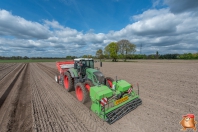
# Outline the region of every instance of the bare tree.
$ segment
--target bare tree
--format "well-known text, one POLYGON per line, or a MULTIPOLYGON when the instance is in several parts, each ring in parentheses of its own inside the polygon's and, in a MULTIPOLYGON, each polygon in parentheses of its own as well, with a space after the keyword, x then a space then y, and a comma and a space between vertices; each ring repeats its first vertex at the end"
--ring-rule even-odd
POLYGON ((99 60, 100 58, 100 62, 103 57, 103 53, 102 49, 100 49, 96 51, 96 56, 99 60))
POLYGON ((127 40, 125 39, 123 39, 117 42, 119 50, 118 50, 120 54, 124 56, 124 61, 126 61, 127 57, 128 54, 133 53, 137 50, 136 49, 135 50, 136 46, 127 40))

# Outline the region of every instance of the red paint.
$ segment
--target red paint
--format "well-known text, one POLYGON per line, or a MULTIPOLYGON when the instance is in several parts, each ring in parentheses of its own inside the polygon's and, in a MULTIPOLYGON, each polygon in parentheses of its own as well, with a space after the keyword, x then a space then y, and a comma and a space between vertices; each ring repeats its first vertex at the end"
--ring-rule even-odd
POLYGON ((103 106, 107 104, 107 102, 108 102, 106 97, 104 98, 102 98, 100 102, 101 105, 103 106))
POLYGON ((188 114, 186 115, 182 116, 185 117, 194 118, 194 114, 188 114))
POLYGON ((65 61, 63 62, 56 62, 56 66, 58 70, 60 73, 60 74, 64 75, 64 73, 69 69, 67 68, 61 68, 61 65, 66 64, 74 64, 74 61, 65 61))
POLYGON ((64 76, 64 85, 67 90, 69 87, 69 81, 67 76, 64 76))
POLYGON ((89 84, 85 84, 85 88, 89 91, 90 91, 90 85, 89 84))
POLYGON ((76 91, 76 95, 78 100, 81 101, 83 100, 83 93, 81 88, 79 87, 81 86, 77 86, 76 91))
POLYGON ((110 88, 112 88, 112 84, 111 80, 107 80, 108 84, 109 82, 110 88))

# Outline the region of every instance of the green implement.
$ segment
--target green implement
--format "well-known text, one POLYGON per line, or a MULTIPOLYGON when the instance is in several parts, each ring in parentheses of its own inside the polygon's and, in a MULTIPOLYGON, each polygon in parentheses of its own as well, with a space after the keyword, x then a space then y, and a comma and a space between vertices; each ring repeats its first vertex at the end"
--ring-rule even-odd
MULTIPOLYGON (((142 100, 139 97, 139 84, 138 87, 138 93, 134 90, 132 85, 124 80, 118 80, 114 81, 111 77, 105 77, 99 69, 94 67, 94 60, 91 58, 77 58, 73 60, 75 61, 57 62, 56 65, 59 71, 60 75, 55 75, 55 81, 60 84, 69 92, 75 90, 76 97, 81 103, 85 103, 91 100, 91 110, 101 118, 111 124, 119 119, 142 104, 142 100)), ((102 66, 102 62, 100 62, 100 66, 102 66)))
POLYGON ((104 85, 102 85, 91 87, 90 92, 90 96, 92 101, 91 110, 95 113, 101 118, 106 121, 110 124, 114 123, 116 121, 121 118, 128 113, 136 108, 143 103, 142 102, 142 101, 133 89, 131 85, 132 84, 130 84, 123 80, 120 80, 116 82, 115 80, 113 83, 113 88, 111 89, 104 85))

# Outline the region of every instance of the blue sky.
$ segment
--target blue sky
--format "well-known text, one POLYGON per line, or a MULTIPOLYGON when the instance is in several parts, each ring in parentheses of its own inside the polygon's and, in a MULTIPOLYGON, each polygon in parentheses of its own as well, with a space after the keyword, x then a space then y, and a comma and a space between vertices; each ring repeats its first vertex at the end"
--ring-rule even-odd
POLYGON ((48 21, 54 20, 58 21, 61 25, 72 28, 77 30, 86 32, 91 29, 95 31, 96 34, 101 32, 106 33, 110 30, 119 30, 126 26, 127 24, 131 23, 130 16, 137 14, 152 7, 152 1, 148 0, 141 1, 135 0, 124 0, 120 1, 116 0, 75 0, 77 1, 69 0, 18 0, 19 2, 12 0, 1 0, 0 2, 1 8, 11 12, 15 15, 25 18, 27 20, 34 21, 42 23, 42 20, 50 20, 48 21))
POLYGON ((102 48, 102 49, 111 42, 115 42, 123 39, 127 39, 132 43, 136 44, 137 53, 139 53, 140 44, 142 44, 142 53, 147 54, 153 54, 158 50, 160 54, 173 53, 184 53, 189 52, 193 53, 198 52, 198 0, 146 0, 142 1, 138 0, 16 0, 0 0, 0 56, 34 56, 63 57, 67 55, 73 55, 78 56, 86 54, 95 55, 97 49, 102 48))

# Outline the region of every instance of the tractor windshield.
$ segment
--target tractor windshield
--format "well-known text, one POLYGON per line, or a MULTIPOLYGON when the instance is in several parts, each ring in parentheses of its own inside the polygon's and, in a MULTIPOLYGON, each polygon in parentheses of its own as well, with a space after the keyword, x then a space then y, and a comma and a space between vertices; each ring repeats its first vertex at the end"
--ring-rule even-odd
POLYGON ((93 60, 86 60, 85 63, 86 61, 86 66, 90 68, 94 68, 94 64, 93 60))
POLYGON ((104 80, 105 78, 103 74, 99 71, 95 71, 97 72, 94 72, 94 74, 99 82, 100 84, 104 84, 104 80))

